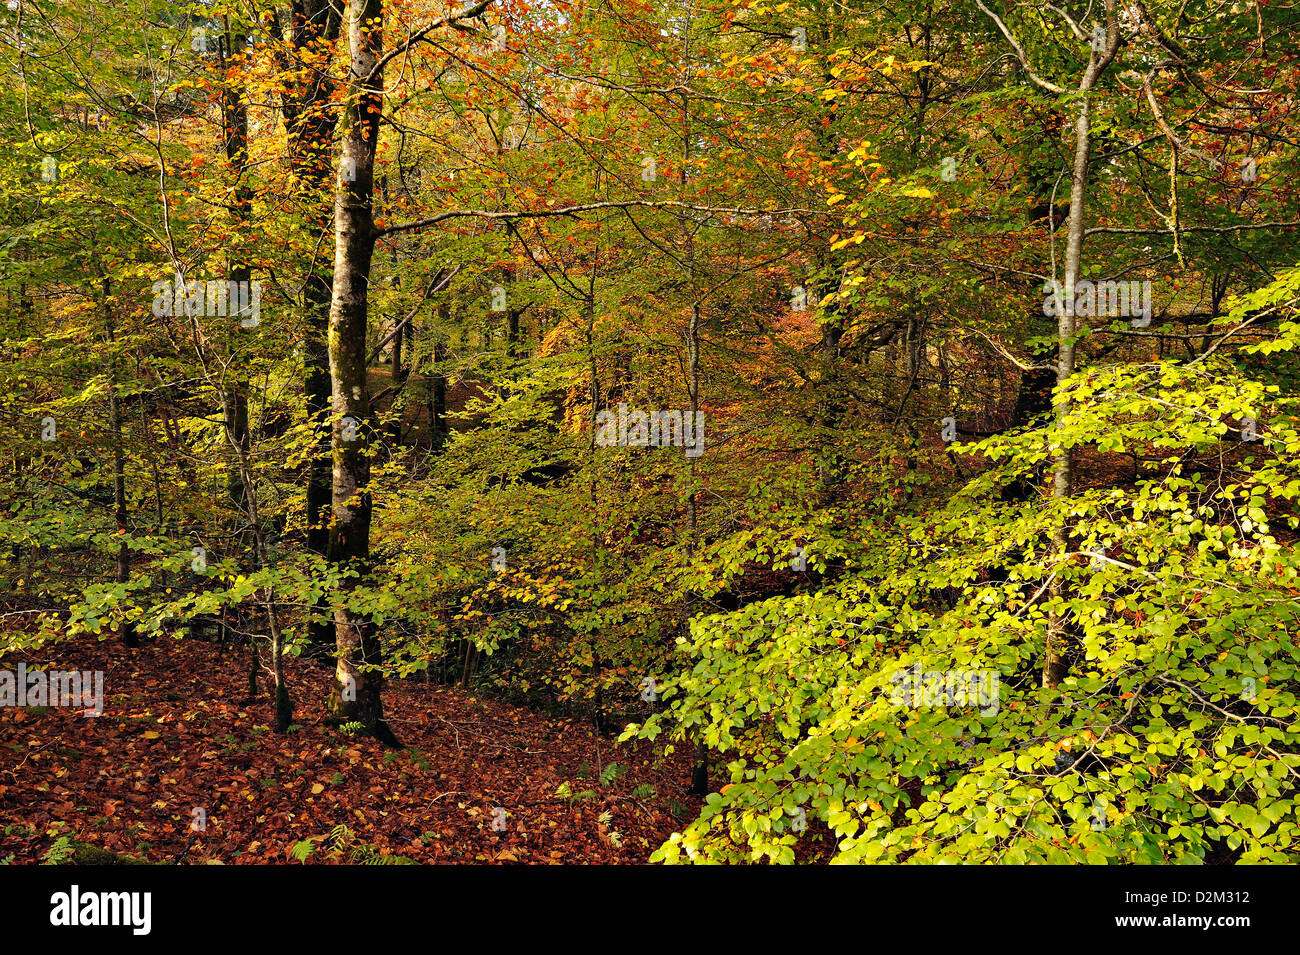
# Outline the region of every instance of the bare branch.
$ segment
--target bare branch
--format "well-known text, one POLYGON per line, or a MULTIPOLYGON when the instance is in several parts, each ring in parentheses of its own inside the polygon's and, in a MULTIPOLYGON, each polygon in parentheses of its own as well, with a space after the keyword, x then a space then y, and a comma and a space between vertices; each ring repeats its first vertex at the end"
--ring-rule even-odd
POLYGON ((1066 92, 1065 88, 1044 79, 1037 74, 1030 65, 1024 49, 999 16, 991 11, 981 0, 976 0, 977 4, 984 13, 992 19, 999 30, 1011 45, 1022 67, 1033 82, 1044 89, 1059 95, 1066 92))

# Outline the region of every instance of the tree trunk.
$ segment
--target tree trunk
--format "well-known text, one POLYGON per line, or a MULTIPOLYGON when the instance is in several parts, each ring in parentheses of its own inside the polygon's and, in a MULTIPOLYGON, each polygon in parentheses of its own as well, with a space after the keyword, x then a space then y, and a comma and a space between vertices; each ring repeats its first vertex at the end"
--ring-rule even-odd
MULTIPOLYGON (((102 283, 103 299, 108 337, 110 378, 109 401, 111 439, 112 443, 114 515, 118 531, 124 537, 119 545, 116 562, 116 581, 121 584, 128 583, 130 575, 130 549, 125 537, 127 530, 127 515, 125 493, 124 458, 122 417, 118 395, 115 330, 112 307, 110 303, 111 280, 105 276, 102 283)), ((124 645, 134 647, 138 645, 134 624, 127 622, 122 625, 121 638, 124 645)))
MULTIPOLYGON (((1063 297, 1058 306, 1057 349, 1057 399, 1055 403, 1055 418, 1058 429, 1069 411, 1069 401, 1059 390, 1075 371, 1076 348, 1075 289, 1080 273, 1086 225, 1085 205, 1091 144, 1090 112, 1091 94, 1098 78, 1113 58, 1120 41, 1113 0, 1107 0, 1108 41, 1105 53, 1092 52, 1079 87, 1080 93, 1074 125, 1074 154, 1071 175, 1071 194, 1063 279, 1063 297)), ((1072 493, 1072 454, 1069 448, 1059 445, 1053 449, 1053 499, 1062 510, 1061 519, 1053 529, 1051 539, 1057 571, 1049 587, 1049 594, 1057 604, 1066 596, 1061 574, 1063 557, 1070 549, 1070 529, 1064 514, 1064 503, 1072 493)), ((1060 610, 1054 608, 1049 615, 1042 674, 1042 686, 1055 687, 1064 679, 1068 666, 1065 656, 1067 637, 1067 620, 1060 610)))
POLYGON ((441 450, 447 439, 447 398, 446 377, 440 366, 445 359, 447 350, 442 337, 442 329, 446 329, 450 315, 450 305, 444 301, 438 307, 440 326, 433 340, 431 357, 434 366, 430 383, 429 410, 430 451, 437 452, 441 450))
POLYGON ((382 71, 377 68, 382 46, 382 0, 352 0, 346 11, 351 83, 343 116, 342 161, 335 192, 335 254, 328 340, 332 398, 332 522, 328 557, 343 577, 334 613, 337 660, 336 683, 329 705, 339 721, 359 722, 367 732, 381 738, 392 738, 382 716, 382 679, 379 639, 369 618, 349 606, 351 596, 366 585, 369 574, 371 503, 369 492, 367 353, 368 288, 376 236, 373 220, 374 165, 382 104, 382 71))
MULTIPOLYGON (((306 411, 313 427, 315 443, 306 478, 306 542, 308 550, 322 559, 327 556, 331 497, 330 418, 331 386, 326 340, 332 296, 332 276, 314 258, 304 279, 303 304, 309 320, 304 349, 306 411)), ((335 87, 326 70, 311 70, 290 97, 288 90, 282 95, 281 107, 289 137, 288 157, 300 197, 309 211, 311 228, 322 233, 329 229, 332 209, 328 199, 333 171, 330 153, 335 123, 333 111, 326 108, 335 87)), ((289 42, 297 61, 309 57, 324 42, 336 39, 340 25, 340 11, 328 0, 292 0, 289 42)), ((333 657, 335 640, 326 597, 313 601, 307 635, 314 656, 321 660, 333 657)))
MULTIPOLYGON (((698 545, 697 456, 702 450, 705 429, 701 428, 698 416, 700 408, 700 380, 699 335, 702 313, 696 275, 696 261, 694 235, 690 218, 683 214, 681 221, 686 254, 685 258, 688 287, 692 298, 690 315, 684 335, 687 357, 687 386, 689 410, 698 447, 688 457, 689 480, 687 501, 688 549, 693 555, 698 545)), ((709 756, 707 746, 696 736, 690 793, 702 797, 707 794, 709 787, 709 756)), ((681 195, 685 201, 691 150, 691 128, 689 98, 683 91, 682 166, 680 177, 681 195)), ((692 593, 687 599, 684 623, 685 635, 689 640, 691 620, 698 611, 698 597, 692 593)), ((690 66, 688 21, 686 32, 686 45, 684 61, 690 66)))

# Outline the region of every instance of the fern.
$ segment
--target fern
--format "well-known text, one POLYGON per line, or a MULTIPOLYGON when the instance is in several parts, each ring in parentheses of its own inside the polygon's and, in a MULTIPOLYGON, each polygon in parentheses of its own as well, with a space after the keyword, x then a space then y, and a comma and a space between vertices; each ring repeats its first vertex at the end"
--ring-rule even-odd
POLYGON ((329 853, 336 856, 346 849, 350 847, 354 840, 354 835, 346 824, 340 824, 332 829, 326 841, 329 847, 329 853))
POLYGON ((43 856, 43 864, 58 865, 65 863, 75 855, 75 847, 71 838, 67 836, 60 836, 53 843, 43 856))

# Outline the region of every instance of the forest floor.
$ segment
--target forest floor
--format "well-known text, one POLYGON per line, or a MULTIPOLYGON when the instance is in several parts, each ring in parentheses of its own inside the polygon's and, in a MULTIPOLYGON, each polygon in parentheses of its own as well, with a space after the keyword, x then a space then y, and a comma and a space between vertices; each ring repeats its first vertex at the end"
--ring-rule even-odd
POLYGON ((63 644, 24 661, 29 668, 104 670, 104 712, 96 718, 67 708, 0 707, 0 862, 96 861, 96 849, 155 863, 416 862, 639 863, 698 811, 699 801, 686 795, 691 757, 686 747, 665 758, 645 743, 619 745, 595 732, 589 721, 548 717, 452 689, 411 682, 390 683, 386 691, 386 715, 405 749, 393 749, 326 725, 323 704, 332 674, 303 661, 286 661, 298 725, 288 735, 271 732, 271 693, 247 701, 247 649, 163 638, 131 650, 114 641, 63 644), (566 782, 571 796, 556 795, 566 782))

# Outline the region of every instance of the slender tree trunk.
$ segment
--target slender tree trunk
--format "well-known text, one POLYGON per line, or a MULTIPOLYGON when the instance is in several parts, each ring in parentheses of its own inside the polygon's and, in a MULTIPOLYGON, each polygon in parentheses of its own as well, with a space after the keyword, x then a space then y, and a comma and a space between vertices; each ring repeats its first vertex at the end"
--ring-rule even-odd
MULTIPOLYGON (((1099 77, 1114 57, 1119 38, 1113 0, 1107 0, 1105 7, 1108 25, 1107 51, 1092 53, 1080 84, 1074 124, 1074 152, 1071 174, 1071 199, 1067 230, 1062 299, 1058 306, 1056 425, 1061 427, 1071 405, 1060 389, 1075 372, 1076 350, 1075 287, 1079 279, 1086 228, 1085 208, 1091 145, 1091 94, 1099 77)), ((1061 517, 1050 536, 1057 569, 1049 587, 1049 593, 1058 607, 1066 592, 1061 576, 1063 556, 1070 551, 1070 528, 1065 517, 1065 502, 1072 494, 1072 452, 1059 444, 1053 451, 1053 499, 1060 508, 1061 517)), ((1069 667, 1065 655, 1068 637, 1066 616, 1054 608, 1049 615, 1041 683, 1046 687, 1056 687, 1064 678, 1069 667)))
MULTIPOLYGON (((589 491, 593 518, 592 547, 593 562, 597 568, 604 568, 606 562, 603 532, 600 523, 600 513, 596 443, 596 419, 599 412, 603 392, 596 355, 594 334, 596 307, 596 280, 599 259, 597 255, 591 274, 585 308, 585 321, 588 363, 591 377, 591 437, 589 443, 591 478, 589 491)), ((604 662, 600 654, 598 635, 593 635, 591 639, 594 690, 593 699, 593 722, 597 734, 604 732, 604 701, 603 684, 604 662)))
POLYGON ((328 341, 332 392, 332 521, 328 558, 344 576, 334 612, 337 665, 331 708, 338 720, 360 722, 367 732, 380 737, 392 737, 383 719, 380 645, 371 620, 348 604, 354 593, 365 586, 370 572, 370 527, 371 517, 366 350, 368 292, 376 235, 373 222, 374 166, 382 105, 382 72, 377 68, 382 49, 382 0, 350 0, 346 24, 350 55, 350 82, 343 119, 342 161, 335 192, 335 252, 328 341))
MULTIPOLYGON (((261 531, 255 500, 250 506, 249 495, 250 470, 247 463, 249 449, 247 383, 245 374, 237 368, 232 372, 229 367, 222 370, 218 384, 225 430, 236 463, 229 471, 227 492, 234 513, 250 515, 249 527, 256 540, 261 531)), ((247 179, 248 157, 248 108, 246 95, 233 85, 223 91, 222 110, 224 148, 234 183, 232 211, 237 227, 246 225, 251 215, 251 192, 247 179)), ((245 34, 231 28, 227 17, 222 62, 223 71, 244 53, 247 42, 245 34)), ((240 255, 227 264, 229 299, 235 303, 241 298, 233 290, 251 280, 251 270, 240 255)), ((253 635, 250 631, 247 636, 249 659, 249 696, 254 699, 257 694, 258 653, 253 635)), ((244 536, 236 520, 231 522, 232 540, 244 536)), ((242 608, 236 606, 233 611, 242 626, 242 608)), ((235 314, 238 305, 233 305, 228 311, 235 314)))
MULTIPOLYGON (((401 445, 403 436, 402 415, 403 387, 407 377, 407 371, 403 364, 403 339, 409 337, 411 325, 410 321, 399 319, 391 336, 390 365, 390 386, 392 397, 389 412, 391 416, 390 435, 392 447, 391 454, 396 454, 401 445)), ((392 245, 390 261, 392 270, 391 278, 395 291, 401 287, 401 277, 397 247, 392 245)), ((390 204, 390 195, 388 178, 385 174, 381 181, 382 194, 386 205, 390 204)))
MULTIPOLYGON (((118 391, 115 328, 112 307, 110 302, 111 280, 105 276, 102 283, 102 290, 109 349, 110 388, 109 393, 111 439, 112 443, 114 515, 116 525, 123 538, 119 545, 116 562, 116 582, 126 584, 130 577, 130 549, 125 536, 127 532, 127 515, 125 489, 123 427, 118 391)), ((122 625, 121 638, 125 646, 133 647, 139 645, 134 624, 127 622, 122 625)))
MULTIPOLYGON (((323 559, 327 556, 332 475, 330 448, 331 385, 326 340, 332 296, 332 279, 327 262, 312 261, 304 281, 303 303, 309 321, 304 348, 306 411, 312 425, 315 445, 308 466, 305 491, 307 550, 323 559)), ((333 168, 330 154, 335 123, 333 110, 327 107, 335 86, 326 70, 315 69, 305 73, 299 87, 282 95, 281 106, 289 136, 288 156, 300 196, 309 210, 311 229, 322 233, 329 230, 332 207, 329 198, 333 168)), ((318 53, 322 45, 337 38, 341 21, 339 9, 329 0, 292 0, 289 39, 295 60, 281 64, 285 70, 318 53)), ((322 595, 309 608, 308 638, 314 656, 321 660, 334 657, 334 629, 327 598, 322 595)))
MULTIPOLYGON (((327 558, 329 547, 329 524, 332 501, 332 475, 330 433, 331 385, 328 350, 326 345, 332 282, 322 276, 314 276, 305 294, 312 321, 305 347, 307 368, 305 386, 308 415, 313 424, 314 446, 308 469, 306 489, 306 541, 308 551, 323 559, 327 558)), ((308 625, 308 640, 319 659, 332 658, 335 646, 333 625, 328 598, 323 595, 314 601, 310 609, 312 617, 308 625)))
POLYGON ((283 664, 284 639, 279 624, 274 602, 274 594, 268 590, 266 601, 267 622, 271 633, 273 678, 275 686, 274 730, 279 733, 286 733, 293 720, 293 710, 292 701, 288 691, 283 664))
MULTIPOLYGON (((229 84, 223 92, 222 118, 225 154, 234 179, 233 216, 237 226, 245 226, 251 216, 251 192, 247 179, 248 155, 248 110, 246 94, 229 84)), ((246 452, 248 432, 247 382, 244 374, 237 369, 223 385, 226 426, 237 448, 246 452)), ((242 55, 247 42, 243 33, 230 29, 228 17, 222 65, 226 67, 242 55)), ((235 510, 244 510, 246 491, 241 467, 230 468, 227 493, 235 510)), ((245 262, 238 259, 228 265, 227 278, 232 283, 248 283, 251 277, 251 270, 245 262)))
MULTIPOLYGON (((703 443, 705 430, 699 427, 700 389, 699 334, 702 313, 696 278, 696 263, 694 235, 691 219, 683 214, 680 221, 685 247, 685 264, 687 283, 691 296, 690 314, 684 336, 687 357, 686 380, 690 415, 697 443, 703 443)), ((694 454, 688 457, 689 480, 687 501, 688 549, 693 554, 698 545, 697 458, 694 454)), ((709 750, 698 736, 694 743, 692 774, 690 793, 702 797, 709 791, 709 750)), ((691 119, 689 93, 682 92, 682 166, 680 174, 681 200, 687 201, 686 190, 691 152, 691 119)), ((688 595, 684 622, 685 637, 689 638, 691 621, 697 611, 698 600, 688 595)), ((690 49, 690 23, 688 19, 685 31, 684 61, 688 74, 691 70, 690 49)), ((689 74, 683 84, 684 90, 689 87, 689 74)))
MULTIPOLYGON (((260 570, 268 566, 269 556, 255 473, 252 466, 246 376, 236 373, 232 381, 218 380, 225 432, 234 460, 229 483, 231 501, 238 512, 245 516, 252 545, 254 569, 260 570)), ((233 214, 238 226, 245 226, 251 217, 251 190, 246 179, 248 166, 248 108, 246 95, 233 86, 225 91, 223 98, 223 128, 226 155, 235 180, 233 214)), ((283 667, 283 639, 276 615, 273 592, 268 589, 264 597, 271 634, 272 672, 275 711, 273 723, 278 732, 285 732, 292 720, 292 707, 283 667)), ((251 269, 241 256, 236 256, 227 265, 229 308, 228 321, 242 325, 237 303, 245 300, 241 291, 251 280, 251 269)), ((247 45, 247 35, 231 28, 227 18, 222 68, 242 56, 247 45)), ((250 631, 248 638, 249 661, 248 686, 250 699, 257 696, 257 679, 260 662, 255 639, 250 631)), ((237 605, 232 612, 242 621, 241 607, 237 605)))
POLYGON ((441 363, 446 360, 447 349, 442 337, 443 332, 450 320, 450 306, 446 301, 438 305, 439 322, 440 326, 435 335, 431 347, 431 357, 433 366, 430 389, 428 414, 430 438, 430 451, 435 452, 440 451, 447 438, 446 416, 447 412, 447 396, 446 377, 441 368, 441 363))

